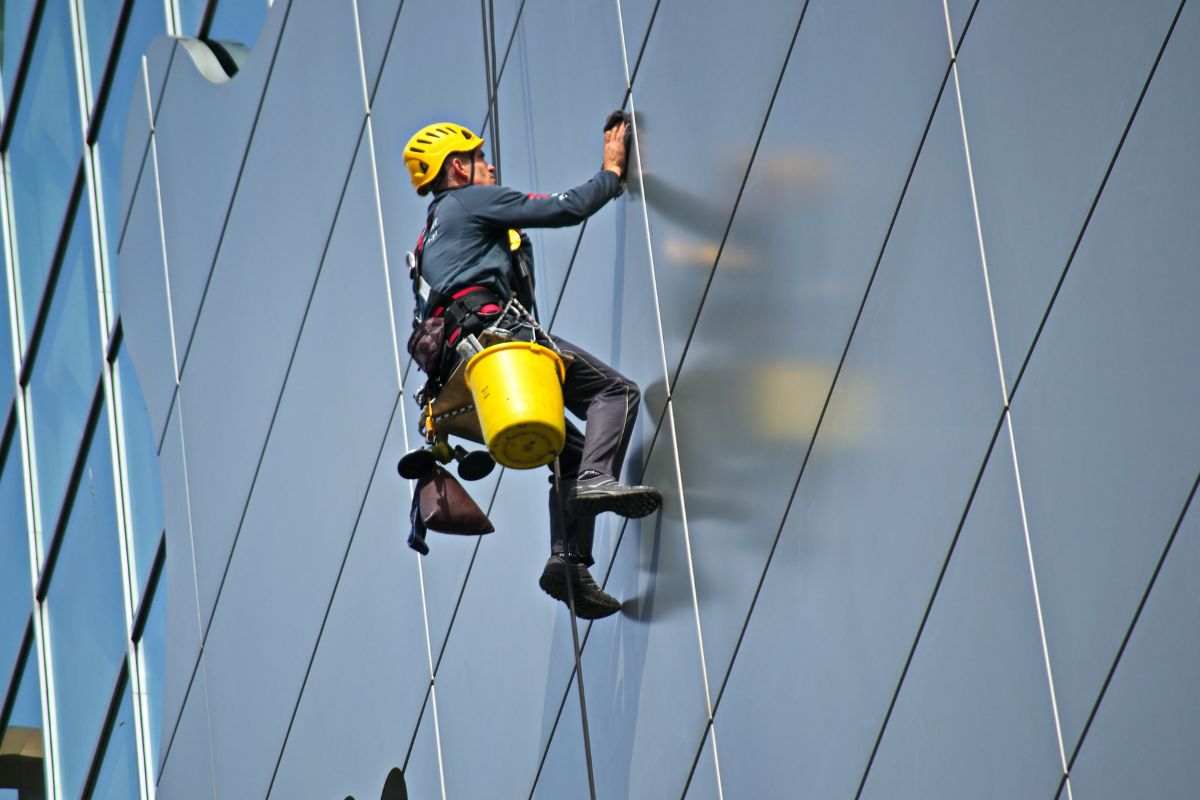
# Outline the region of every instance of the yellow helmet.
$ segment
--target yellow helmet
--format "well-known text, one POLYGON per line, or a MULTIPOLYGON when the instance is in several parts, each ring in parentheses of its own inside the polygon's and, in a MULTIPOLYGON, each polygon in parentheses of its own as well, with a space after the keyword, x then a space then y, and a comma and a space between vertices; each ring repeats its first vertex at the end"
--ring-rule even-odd
POLYGON ((474 151, 484 145, 484 140, 468 129, 454 123, 443 122, 429 125, 421 129, 410 138, 403 151, 403 156, 413 184, 419 194, 426 194, 429 186, 437 177, 447 156, 453 153, 474 151))

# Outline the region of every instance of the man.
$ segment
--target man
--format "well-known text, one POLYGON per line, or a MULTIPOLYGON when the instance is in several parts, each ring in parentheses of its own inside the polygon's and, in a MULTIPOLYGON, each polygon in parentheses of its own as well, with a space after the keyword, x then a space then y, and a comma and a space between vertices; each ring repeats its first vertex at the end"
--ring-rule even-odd
MULTIPOLYGON (((444 315, 447 350, 462 336, 477 333, 496 319, 508 301, 515 297, 528 308, 533 308, 532 254, 528 239, 514 230, 527 227, 561 227, 580 223, 622 192, 626 155, 626 122, 608 126, 604 134, 602 170, 584 184, 556 195, 529 195, 496 185, 494 167, 485 160, 483 139, 453 122, 430 125, 413 134, 403 152, 413 185, 420 195, 433 194, 425 226, 417 243, 414 282, 418 321, 444 315)), ((563 388, 565 407, 587 421, 585 434, 567 419, 566 442, 560 457, 563 508, 553 485, 550 492, 551 553, 538 583, 544 591, 564 603, 572 589, 577 616, 590 619, 608 616, 620 609, 620 602, 601 590, 590 574, 595 515, 608 510, 629 518, 646 516, 658 509, 662 498, 654 487, 622 485, 619 479, 641 396, 635 384, 581 348, 561 338, 551 336, 558 348, 574 358, 567 370, 563 388)), ((442 365, 447 374, 456 355, 448 350, 442 365)))

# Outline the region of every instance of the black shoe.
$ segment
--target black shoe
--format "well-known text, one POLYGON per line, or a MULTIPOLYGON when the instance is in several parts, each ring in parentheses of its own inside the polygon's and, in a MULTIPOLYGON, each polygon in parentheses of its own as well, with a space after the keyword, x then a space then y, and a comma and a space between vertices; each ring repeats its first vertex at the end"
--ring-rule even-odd
POLYGON ((557 600, 569 605, 568 582, 573 590, 576 616, 583 619, 598 619, 612 615, 621 609, 621 603, 606 593, 597 585, 584 565, 572 562, 560 555, 552 555, 547 561, 539 581, 539 586, 549 595, 557 600))
POLYGON ((567 503, 572 513, 579 516, 595 516, 608 510, 626 518, 638 518, 647 516, 658 510, 662 501, 661 495, 657 489, 647 486, 631 486, 620 483, 610 476, 599 475, 577 480, 566 489, 567 503))

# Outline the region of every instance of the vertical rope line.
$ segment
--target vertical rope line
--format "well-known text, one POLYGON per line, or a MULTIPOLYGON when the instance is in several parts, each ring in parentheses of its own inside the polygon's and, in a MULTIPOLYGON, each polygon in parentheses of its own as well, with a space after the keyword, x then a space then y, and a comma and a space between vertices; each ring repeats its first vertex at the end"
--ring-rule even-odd
POLYGON ((1049 694, 1061 771, 1065 781, 1068 798, 1073 798, 1063 738, 1061 722, 1045 627, 1044 614, 1042 607, 1013 426, 1009 391, 1005 374, 990 280, 989 269, 983 235, 967 127, 962 99, 956 48, 947 0, 943 0, 944 17, 968 181, 971 203, 984 283, 1005 419, 1006 420, 1020 515, 1046 677, 1049 694))
POLYGON ((666 413, 671 435, 671 441, 683 533, 694 622, 696 629, 699 662, 704 692, 706 716, 714 734, 714 767, 717 792, 720 800, 724 799, 718 754, 715 747, 715 725, 713 719, 713 705, 700 617, 693 556, 673 407, 669 368, 667 361, 661 307, 651 235, 640 151, 636 106, 632 86, 621 4, 621 0, 616 0, 624 70, 633 130, 632 140, 640 189, 643 219, 655 312, 655 319, 659 339, 661 362, 666 390, 666 413))

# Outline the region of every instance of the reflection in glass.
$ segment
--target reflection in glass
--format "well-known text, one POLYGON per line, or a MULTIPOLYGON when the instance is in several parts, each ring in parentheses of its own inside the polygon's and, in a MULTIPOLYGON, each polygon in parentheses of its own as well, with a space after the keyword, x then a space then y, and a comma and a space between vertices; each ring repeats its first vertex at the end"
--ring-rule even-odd
MULTIPOLYGON (((86 29, 85 33, 92 90, 91 95, 93 102, 98 94, 108 57, 117 21, 124 0, 89 0, 81 5, 84 12, 82 23, 86 29)), ((161 11, 162 4, 151 1, 139 5, 158 5, 161 11)))
POLYGON ((150 744, 151 763, 155 768, 154 777, 157 781, 161 750, 165 683, 166 603, 164 574, 159 583, 160 588, 151 599, 152 605, 148 614, 139 645, 143 683, 146 692, 149 724, 146 734, 150 744))
POLYGON ((0 421, 8 414, 16 381, 14 369, 8 299, 7 281, 0 280, 0 421))
POLYGON ((3 28, 0 37, 0 46, 3 50, 0 66, 3 72, 3 84, 5 101, 10 97, 28 28, 32 11, 36 0, 5 0, 0 6, 3 17, 3 28))
POLYGON ((95 800, 125 800, 139 797, 139 785, 136 754, 136 739, 134 729, 134 712, 131 693, 127 682, 118 712, 113 722, 110 735, 103 753, 103 762, 92 792, 89 796, 95 800))
POLYGON ((8 154, 15 232, 14 241, 23 315, 23 333, 28 336, 35 317, 62 224, 74 177, 80 161, 82 134, 77 97, 68 2, 51 2, 46 5, 22 98, 17 109, 8 154))
POLYGON ((126 349, 122 347, 117 362, 117 372, 120 390, 123 443, 126 468, 126 480, 131 508, 134 568, 139 592, 147 580, 163 528, 163 503, 156 449, 156 443, 145 402, 131 361, 126 349))
POLYGON ((40 800, 44 795, 43 723, 41 710, 40 687, 36 657, 31 648, 26 658, 19 680, 14 705, 6 726, 0 733, 0 798, 16 800, 40 800))
POLYGON ((7 454, 0 452, 0 521, 0 587, 0 706, 6 694, 6 690, 29 618, 32 606, 32 591, 22 477, 23 473, 19 447, 13 441, 7 449, 7 454))
POLYGON ((74 462, 100 371, 100 341, 88 214, 82 206, 76 215, 71 237, 34 364, 29 387, 30 411, 40 506, 40 533, 47 537, 56 524, 68 478, 74 462))
POLYGON ((80 794, 125 650, 125 629, 118 533, 107 422, 103 413, 93 432, 86 463, 71 506, 62 544, 51 579, 47 599, 59 744, 59 769, 64 797, 76 797, 80 794))
POLYGON ((164 34, 166 29, 163 3, 151 0, 136 2, 130 16, 95 147, 98 156, 97 167, 99 171, 105 221, 107 268, 112 296, 110 300, 113 308, 117 307, 116 264, 117 249, 123 222, 120 212, 121 164, 127 120, 131 103, 135 96, 144 103, 144 85, 141 71, 142 55, 153 39, 164 34))
POLYGON ((178 0, 178 8, 180 29, 179 34, 186 37, 194 37, 198 35, 203 13, 208 0, 178 0))
POLYGON ((248 46, 253 46, 264 24, 268 8, 267 0, 221 0, 217 7, 209 33, 209 39, 225 42, 235 42, 248 46))

